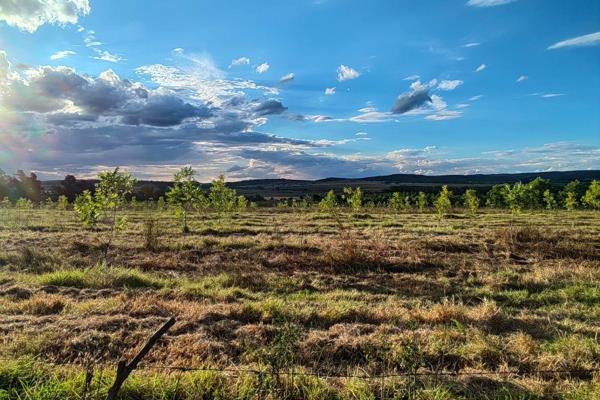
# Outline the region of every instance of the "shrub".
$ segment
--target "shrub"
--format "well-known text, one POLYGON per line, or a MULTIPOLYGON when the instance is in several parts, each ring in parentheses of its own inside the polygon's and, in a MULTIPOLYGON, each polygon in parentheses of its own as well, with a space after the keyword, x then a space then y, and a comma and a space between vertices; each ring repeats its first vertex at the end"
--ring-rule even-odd
POLYGON ((465 205, 469 210, 471 214, 475 214, 477 211, 479 207, 480 202, 475 190, 471 189, 467 189, 464 196, 465 198, 465 205))
POLYGON ((449 191, 447 185, 444 185, 441 190, 439 195, 435 202, 435 206, 438 214, 441 218, 445 215, 451 210, 452 206, 450 198, 453 192, 449 191))
POLYGON ((359 186, 354 191, 351 187, 347 187, 343 189, 345 198, 348 204, 351 208, 354 213, 360 212, 362 205, 362 192, 359 186))
POLYGON ((334 190, 330 190, 326 195, 320 202, 319 205, 319 209, 324 212, 330 212, 334 210, 337 206, 336 198, 334 190))
POLYGON ((427 196, 424 192, 420 192, 418 193, 417 202, 417 206, 419 210, 419 211, 423 212, 428 207, 428 203, 427 196))
POLYGON ((195 179, 195 171, 190 167, 185 167, 174 174, 174 185, 167 193, 168 202, 175 207, 175 216, 181 221, 183 233, 189 233, 189 228, 187 224, 187 216, 192 207, 200 201, 204 196, 195 179))
POLYGON ((100 204, 95 201, 90 191, 86 190, 80 195, 76 197, 74 204, 74 209, 78 215, 81 222, 87 227, 91 228, 95 228, 97 224, 102 216, 102 210, 100 204))
POLYGON ((231 213, 235 211, 236 207, 236 191, 227 187, 226 185, 224 176, 220 175, 218 179, 212 181, 209 197, 210 205, 211 207, 221 214, 231 213))
POLYGON ((556 208, 557 204, 553 194, 552 193, 549 189, 548 189, 544 191, 543 195, 545 206, 547 210, 552 210, 556 208))
POLYGON ((588 189, 582 199, 582 203, 588 207, 594 209, 600 209, 600 181, 594 180, 590 185, 588 189))

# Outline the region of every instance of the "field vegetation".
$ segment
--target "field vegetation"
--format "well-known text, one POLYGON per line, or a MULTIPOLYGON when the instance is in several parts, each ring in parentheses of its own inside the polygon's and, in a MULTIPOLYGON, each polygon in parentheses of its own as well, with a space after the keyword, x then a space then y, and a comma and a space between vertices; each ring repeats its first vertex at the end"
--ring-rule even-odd
POLYGON ((149 335, 171 315, 178 320, 127 381, 120 396, 127 399, 598 399, 600 390, 600 184, 567 186, 558 190, 542 179, 523 184, 497 186, 484 196, 469 190, 459 196, 444 186, 436 196, 395 192, 385 204, 372 203, 358 187, 328 194, 317 201, 303 198, 280 202, 279 207, 258 207, 226 186, 223 179, 216 180, 209 191, 199 190, 189 169, 180 172, 167 197, 141 203, 131 196, 132 178, 117 170, 102 175, 96 191, 84 193, 72 204, 65 198, 35 202, 25 197, 2 202, 0 218, 0 399, 82 399, 103 399, 114 378, 115 365, 121 357, 130 358, 149 335))

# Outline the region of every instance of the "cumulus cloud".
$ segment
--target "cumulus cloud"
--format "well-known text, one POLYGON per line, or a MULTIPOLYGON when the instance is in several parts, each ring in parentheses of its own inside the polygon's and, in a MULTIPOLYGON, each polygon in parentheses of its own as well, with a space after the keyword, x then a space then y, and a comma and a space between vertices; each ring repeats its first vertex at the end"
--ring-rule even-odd
POLYGON ((395 114, 404 114, 408 112, 419 108, 423 106, 427 103, 431 103, 432 101, 429 91, 436 82, 432 82, 426 85, 422 85, 420 81, 416 81, 411 86, 411 90, 400 95, 393 106, 391 111, 395 114))
POLYGON ((53 24, 57 25, 76 24, 80 16, 87 15, 90 11, 89 0, 54 0, 50 1, 46 0, 6 0, 0 2, 0 20, 5 21, 8 25, 16 27, 21 30, 32 33, 36 31, 39 27, 45 24, 53 24))
POLYGON ((600 44, 600 32, 593 33, 576 37, 558 42, 548 47, 549 50, 562 48, 569 47, 578 47, 595 46, 600 44))
POLYGON ((241 57, 233 60, 232 61, 229 67, 235 66, 246 65, 250 64, 250 59, 247 57, 241 57))
POLYGON ((286 111, 287 109, 279 100, 269 99, 257 105, 253 110, 255 114, 262 116, 276 114, 280 114, 286 111))
POLYGON ((443 80, 438 84, 438 89, 446 91, 451 91, 455 89, 462 84, 463 84, 463 80, 443 80))
POLYGON ((291 81, 295 79, 295 75, 292 73, 288 73, 280 78, 279 82, 283 84, 291 81))
POLYGON ((182 53, 176 55, 175 65, 156 64, 141 66, 136 69, 137 73, 149 78, 153 83, 177 92, 182 96, 185 96, 194 101, 199 100, 205 103, 210 103, 216 106, 221 106, 232 101, 239 101, 246 92, 262 96, 276 96, 279 91, 275 88, 257 84, 251 80, 237 79, 226 79, 226 74, 218 68, 213 59, 207 54, 192 54, 182 53))
POLYGON ((113 63, 117 63, 123 60, 124 59, 120 56, 115 54, 110 53, 109 51, 97 49, 94 49, 97 55, 92 58, 99 60, 113 63))
POLYGON ((511 3, 517 1, 515 0, 469 0, 467 3, 468 6, 477 7, 490 7, 502 5, 511 3))
POLYGON ((256 67, 256 72, 260 74, 262 74, 268 71, 270 67, 271 66, 267 63, 262 63, 256 67))
POLYGON ((330 87, 332 88, 326 88, 325 91, 325 95, 334 95, 336 92, 336 88, 334 87, 330 87))
POLYGON ((140 125, 167 126, 178 125, 188 118, 199 117, 207 117, 212 114, 206 105, 194 105, 185 102, 173 94, 160 90, 150 90, 139 84, 120 79, 113 71, 107 70, 95 78, 79 75, 73 69, 65 67, 41 67, 28 72, 27 80, 15 79, 7 89, 0 103, 8 109, 23 112, 52 113, 53 122, 60 125, 61 116, 65 121, 84 120, 97 120, 101 118, 114 118, 117 122, 127 125, 140 125))
POLYGON ((486 64, 482 64, 478 66, 475 70, 475 72, 480 72, 486 69, 486 64))
POLYGON ((442 110, 435 114, 429 115, 426 116, 425 119, 430 120, 437 121, 441 121, 459 118, 462 116, 462 111, 442 110))
POLYGON ((355 79, 359 77, 360 73, 354 69, 348 66, 344 65, 340 65, 337 70, 337 80, 341 82, 343 81, 355 79))
POLYGON ((59 51, 51 55, 50 58, 52 60, 56 60, 66 58, 72 55, 74 55, 77 53, 76 52, 68 50, 62 50, 64 51, 59 51))

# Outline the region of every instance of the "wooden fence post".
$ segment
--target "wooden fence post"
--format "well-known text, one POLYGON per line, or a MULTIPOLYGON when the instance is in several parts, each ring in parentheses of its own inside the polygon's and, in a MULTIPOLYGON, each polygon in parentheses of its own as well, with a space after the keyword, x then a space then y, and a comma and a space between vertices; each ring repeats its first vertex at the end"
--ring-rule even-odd
POLYGON ((117 373, 114 384, 109 391, 106 400, 116 400, 118 392, 125 381, 143 358, 152 348, 156 343, 175 323, 175 318, 171 317, 168 321, 151 336, 144 346, 132 360, 128 363, 124 360, 120 360, 117 367, 117 373))

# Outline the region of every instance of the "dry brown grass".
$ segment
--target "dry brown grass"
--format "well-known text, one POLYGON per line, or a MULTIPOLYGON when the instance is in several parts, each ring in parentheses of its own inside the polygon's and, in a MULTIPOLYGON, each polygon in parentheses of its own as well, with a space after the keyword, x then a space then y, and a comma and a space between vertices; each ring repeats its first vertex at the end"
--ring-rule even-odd
MULTIPOLYGON (((565 382, 563 376, 530 376, 536 369, 600 367, 600 256, 600 215, 592 213, 566 213, 515 217, 501 213, 439 221, 433 214, 391 215, 372 213, 368 217, 348 219, 340 229, 339 220, 318 214, 261 210, 237 218, 235 223, 217 228, 210 218, 192 219, 190 235, 180 236, 176 222, 166 213, 155 216, 162 233, 158 242, 150 245, 144 213, 130 215, 130 229, 115 240, 111 270, 94 268, 101 253, 101 232, 84 231, 73 221, 64 223, 60 229, 36 230, 2 228, 0 223, 0 250, 5 256, 0 266, 0 355, 15 357, 26 354, 75 363, 89 357, 110 362, 133 352, 138 344, 167 317, 176 315, 178 322, 146 362, 188 366, 254 367, 270 363, 273 344, 281 322, 291 323, 300 330, 294 349, 296 367, 322 373, 356 372, 393 373, 405 369, 407 351, 418 354, 420 371, 514 371, 525 375, 508 380, 527 384, 527 393, 547 394, 565 382)), ((456 378, 450 384, 475 388, 479 383, 465 383, 456 378)))

